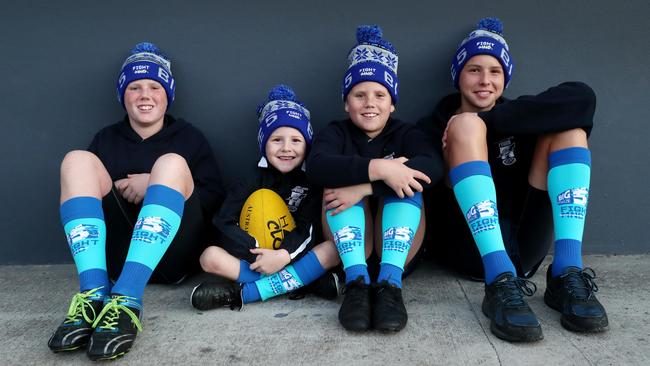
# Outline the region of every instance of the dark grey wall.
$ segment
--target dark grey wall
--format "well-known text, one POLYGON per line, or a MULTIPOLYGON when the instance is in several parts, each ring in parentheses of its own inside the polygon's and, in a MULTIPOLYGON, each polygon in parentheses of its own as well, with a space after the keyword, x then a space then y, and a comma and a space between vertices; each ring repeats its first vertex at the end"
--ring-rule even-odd
POLYGON ((500 16, 517 67, 506 96, 537 92, 564 80, 582 80, 593 86, 599 98, 594 132, 590 141, 593 154, 593 178, 585 250, 592 253, 648 253, 647 225, 650 221, 650 199, 647 144, 650 134, 646 126, 648 117, 649 1, 633 0, 618 4, 608 0, 549 2, 535 1, 420 1, 324 2, 292 1, 190 2, 162 1, 89 1, 25 1, 0 4, 0 107, 3 133, 0 137, 1 204, 0 209, 0 263, 54 263, 71 261, 58 216, 58 167, 66 151, 86 147, 96 130, 119 119, 123 113, 115 99, 114 84, 120 66, 132 45, 145 39, 156 43, 172 57, 178 97, 170 112, 197 124, 210 140, 227 180, 237 179, 257 157, 255 109, 271 86, 281 82, 291 84, 311 109, 316 131, 332 119, 344 116, 340 96, 340 83, 357 24, 379 23, 400 53, 401 98, 396 115, 411 122, 429 112, 438 98, 451 91, 448 65, 456 46, 482 16, 500 16))

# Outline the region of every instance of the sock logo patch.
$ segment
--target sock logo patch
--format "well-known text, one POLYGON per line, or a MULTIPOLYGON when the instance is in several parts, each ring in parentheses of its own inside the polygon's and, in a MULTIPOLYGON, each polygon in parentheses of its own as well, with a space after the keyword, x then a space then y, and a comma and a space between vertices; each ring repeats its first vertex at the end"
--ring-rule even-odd
POLYGON ((352 252, 354 248, 363 245, 361 229, 359 227, 351 226, 345 226, 334 233, 334 240, 340 255, 350 252, 352 252))
POLYGON ((383 250, 388 251, 407 252, 411 246, 414 234, 410 227, 403 226, 405 227, 393 227, 389 228, 384 232, 383 237, 383 250))
POLYGON ((498 224, 498 213, 496 203, 491 200, 484 200, 470 207, 466 214, 466 219, 470 226, 473 236, 481 232, 495 229, 498 224))
POLYGON ((98 243, 100 234, 98 225, 86 224, 79 224, 72 229, 68 235, 68 243, 71 249, 73 256, 88 249, 89 246, 94 245, 98 243))
POLYGON ((171 233, 172 225, 165 219, 159 216, 146 216, 138 219, 135 225, 132 240, 137 240, 146 243, 165 242, 171 233))
POLYGON ((560 217, 565 218, 575 218, 584 219, 586 212, 588 197, 588 189, 585 187, 576 188, 568 189, 561 193, 557 197, 557 203, 560 207, 560 217))
POLYGON ((301 286, 299 282, 290 272, 285 269, 278 272, 278 276, 272 276, 268 277, 271 287, 275 295, 286 293, 297 289, 301 286))

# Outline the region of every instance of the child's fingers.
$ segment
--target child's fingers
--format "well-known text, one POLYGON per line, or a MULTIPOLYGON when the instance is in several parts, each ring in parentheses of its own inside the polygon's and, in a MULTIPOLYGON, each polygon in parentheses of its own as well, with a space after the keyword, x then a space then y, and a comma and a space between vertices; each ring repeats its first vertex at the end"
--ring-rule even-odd
POLYGON ((429 184, 431 183, 431 181, 429 177, 425 174, 420 171, 416 170, 414 170, 414 172, 413 177, 424 181, 429 184))

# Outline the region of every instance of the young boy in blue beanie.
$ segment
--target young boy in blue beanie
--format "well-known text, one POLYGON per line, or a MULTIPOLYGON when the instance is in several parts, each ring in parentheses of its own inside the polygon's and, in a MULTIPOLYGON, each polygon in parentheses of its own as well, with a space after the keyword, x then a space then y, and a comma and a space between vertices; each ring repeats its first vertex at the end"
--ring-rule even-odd
POLYGON ((437 106, 432 117, 425 118, 418 123, 442 152, 448 168, 448 180, 428 192, 427 203, 438 207, 447 204, 452 212, 429 217, 429 229, 437 234, 428 241, 437 244, 433 252, 453 267, 470 276, 485 279, 485 295, 481 309, 491 322, 491 331, 500 338, 511 341, 535 341, 543 338, 541 325, 523 297, 533 295, 537 286, 521 277, 531 278, 548 252, 551 232, 555 234, 554 259, 547 272, 546 304, 562 313, 561 322, 566 329, 581 332, 595 332, 605 330, 608 324, 606 312, 594 295, 598 288, 593 280, 595 275, 592 269, 582 267, 581 244, 589 192, 591 157, 587 142, 592 127, 596 101, 594 93, 586 84, 576 82, 564 83, 533 96, 523 96, 511 101, 501 97, 511 78, 514 66, 509 48, 502 34, 502 25, 497 18, 485 18, 480 21, 477 28, 460 44, 452 61, 451 73, 454 85, 460 92, 443 98, 437 106))
MULTIPOLYGON (((206 271, 236 282, 236 286, 208 280, 195 287, 190 297, 192 306, 200 310, 205 310, 228 306, 233 310, 240 310, 243 304, 267 300, 276 296, 295 291, 320 279, 320 294, 334 299, 338 294, 336 277, 327 271, 340 263, 333 241, 321 241, 322 235, 319 226, 322 191, 307 182, 304 170, 304 159, 308 155, 313 136, 309 112, 302 103, 298 101, 292 89, 284 85, 278 85, 269 92, 268 101, 258 108, 259 125, 258 140, 262 157, 253 178, 242 183, 228 194, 219 214, 215 216, 213 222, 219 233, 218 246, 210 246, 203 253, 200 260, 202 268, 206 271), (289 218, 285 217, 282 222, 293 222, 296 226, 285 231, 282 238, 273 249, 259 247, 263 237, 257 238, 245 231, 240 225, 240 218, 247 199, 262 190, 277 197, 277 201, 286 204, 289 218)), ((262 221, 278 220, 269 216, 262 221)), ((251 207, 255 211, 262 207, 251 207)), ((263 205, 272 203, 263 201, 263 205)))
POLYGON ((443 174, 442 161, 426 138, 414 125, 405 123, 390 116, 395 109, 398 93, 398 81, 397 74, 398 58, 395 48, 382 37, 381 29, 377 26, 360 26, 357 31, 357 44, 348 54, 349 67, 344 77, 342 97, 349 119, 332 122, 316 136, 307 165, 307 174, 313 182, 325 187, 323 221, 324 230, 334 241, 342 261, 346 277, 345 297, 339 312, 339 322, 348 330, 363 331, 373 328, 383 331, 400 331, 407 323, 407 314, 402 295, 402 277, 413 269, 413 259, 420 250, 424 230, 421 191, 431 183, 437 181, 443 174), (375 267, 379 260, 379 272, 371 277, 368 266, 375 267))
POLYGON ((209 218, 222 202, 223 192, 218 166, 207 141, 201 132, 185 121, 166 114, 174 99, 175 83, 171 70, 171 61, 152 43, 139 43, 123 63, 117 82, 118 101, 126 111, 125 119, 98 132, 87 150, 68 152, 61 165, 61 219, 79 276, 80 290, 73 298, 65 319, 50 338, 48 345, 54 352, 69 351, 88 346, 87 353, 91 360, 113 359, 129 351, 141 326, 144 287, 149 280, 161 283, 178 283, 197 266, 199 255, 208 241, 209 223, 203 218, 209 218))

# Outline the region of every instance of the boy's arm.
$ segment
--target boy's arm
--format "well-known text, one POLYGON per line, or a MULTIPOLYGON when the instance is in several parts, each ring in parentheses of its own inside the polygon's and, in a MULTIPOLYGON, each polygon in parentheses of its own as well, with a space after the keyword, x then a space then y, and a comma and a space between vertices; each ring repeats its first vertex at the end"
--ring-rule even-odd
POLYGON ((224 249, 230 254, 238 258, 247 260, 252 264, 255 260, 255 256, 250 253, 250 249, 256 248, 256 240, 251 236, 239 227, 239 219, 242 207, 246 199, 253 191, 248 185, 241 183, 233 189, 232 189, 224 201, 218 214, 215 214, 212 222, 217 230, 217 244, 224 249))
POLYGON ((596 103, 596 97, 594 91, 586 84, 579 82, 566 82, 533 96, 522 96, 514 100, 496 105, 492 110, 478 113, 479 117, 483 119, 487 127, 502 133, 515 134, 539 134, 566 131, 575 128, 582 128, 589 134, 593 126, 593 119, 596 103))
POLYGON ((346 137, 344 132, 342 126, 331 123, 328 127, 318 133, 312 146, 311 151, 307 160, 307 175, 309 180, 315 185, 331 188, 341 187, 370 182, 367 169, 371 159, 354 155, 346 155, 342 153, 346 142, 346 137))

